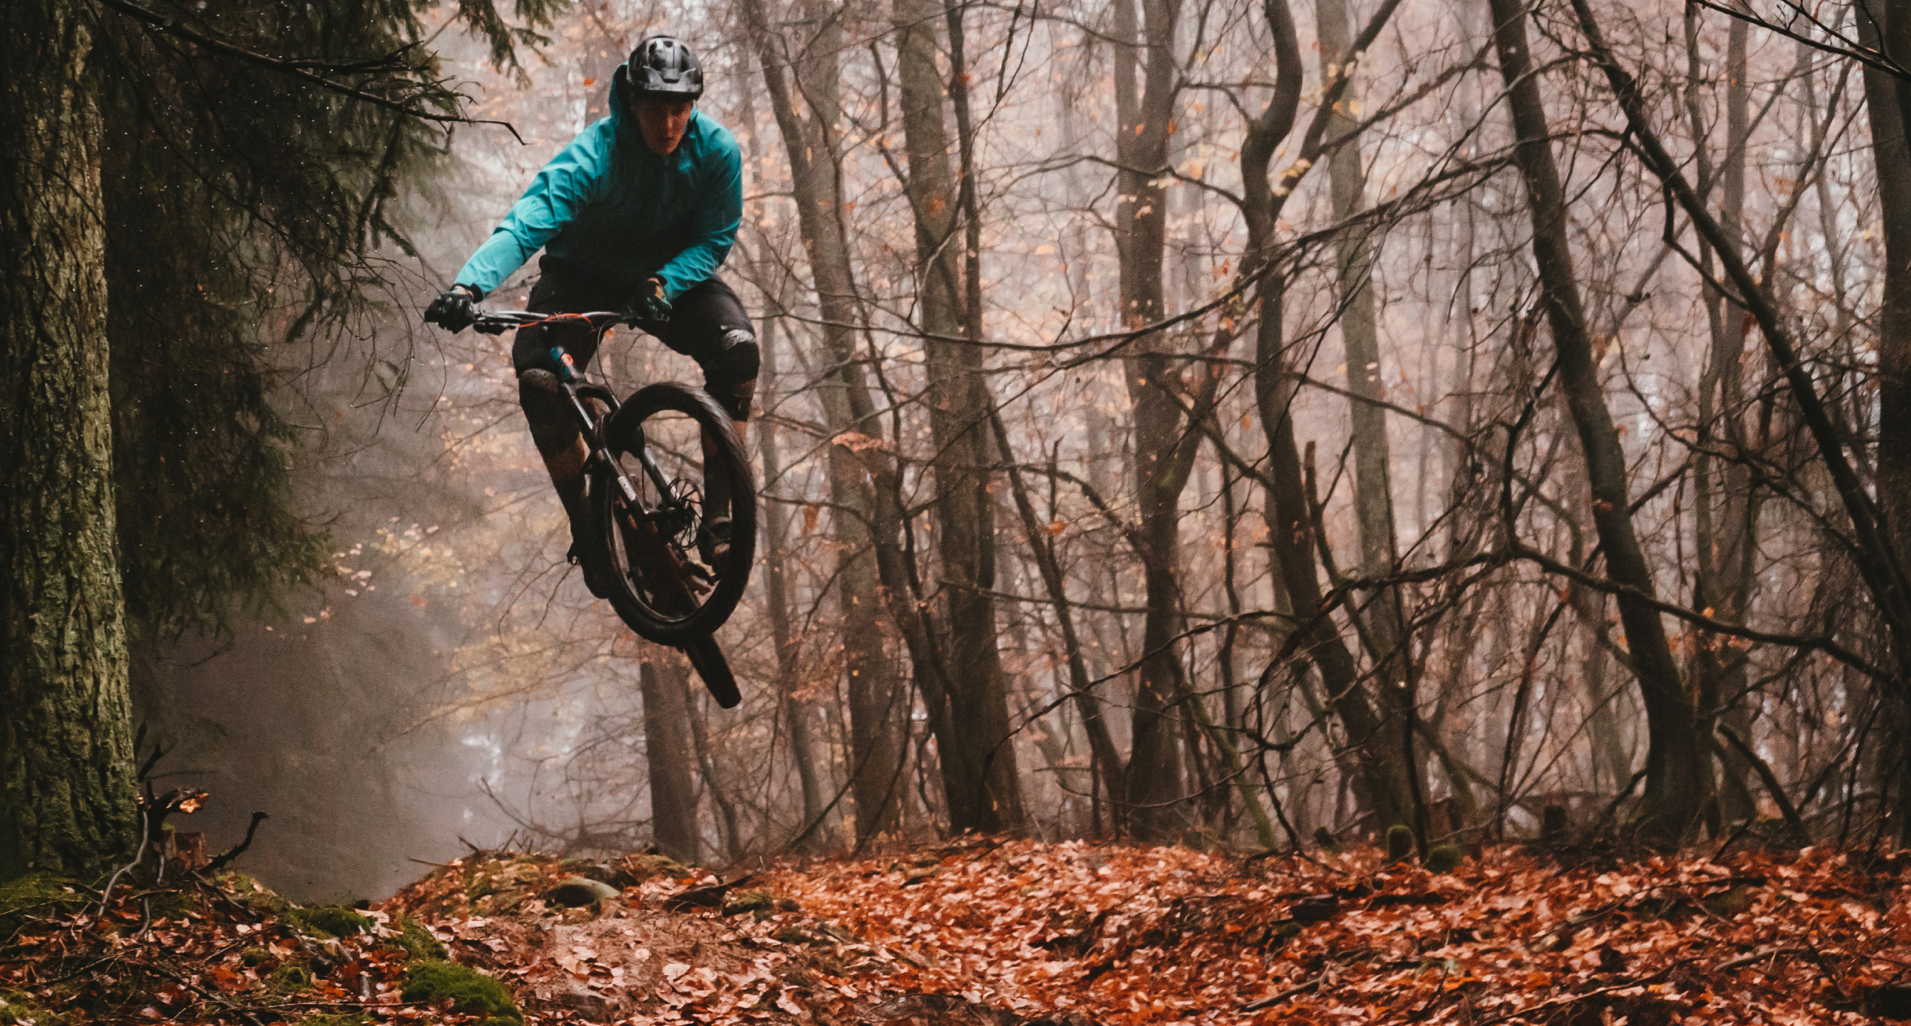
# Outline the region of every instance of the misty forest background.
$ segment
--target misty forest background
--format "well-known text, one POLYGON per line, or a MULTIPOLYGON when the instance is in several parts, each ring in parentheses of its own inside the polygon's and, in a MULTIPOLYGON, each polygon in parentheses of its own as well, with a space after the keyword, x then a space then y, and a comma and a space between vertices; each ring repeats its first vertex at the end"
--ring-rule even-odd
MULTIPOLYGON (((1532 834, 1548 804, 1585 830, 1895 839, 1911 824, 1905 549, 1911 530, 1911 159, 1901 126, 1911 15, 1901 4, 1731 7, 1594 0, 935 0, 676 3, 600 0, 513 9, 101 1, 91 66, 101 85, 114 479, 136 710, 158 783, 210 789, 196 823, 221 847, 268 811, 247 864, 294 895, 381 895, 472 843, 583 851, 649 845, 713 861, 980 830, 1281 847, 1410 824, 1427 840, 1532 834), (606 111, 611 73, 643 35, 683 36, 706 66, 705 110, 734 131, 745 154, 745 225, 723 272, 756 314, 765 360, 751 442, 763 498, 761 555, 747 600, 720 635, 746 691, 741 709, 718 711, 675 656, 637 641, 564 564, 567 529, 518 413, 506 339, 425 329, 418 314, 556 148, 606 111), (328 59, 320 73, 423 111, 461 91, 468 124, 415 119, 217 48, 328 59)), ((621 331, 600 366, 619 385, 698 376, 689 361, 621 331)), ((490 299, 520 307, 534 267, 490 299)))

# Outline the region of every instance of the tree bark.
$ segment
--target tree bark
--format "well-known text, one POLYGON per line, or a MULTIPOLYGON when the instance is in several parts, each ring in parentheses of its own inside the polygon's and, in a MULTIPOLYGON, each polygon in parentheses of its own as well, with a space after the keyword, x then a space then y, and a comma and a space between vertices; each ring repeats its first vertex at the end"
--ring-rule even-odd
POLYGON ((1559 374, 1587 467, 1594 523, 1611 579, 1633 591, 1616 597, 1648 719, 1645 807, 1647 829, 1675 841, 1686 836, 1711 794, 1711 766, 1697 729, 1697 714, 1681 680, 1659 613, 1643 600, 1657 593, 1632 523, 1624 453, 1599 379, 1589 330, 1575 279, 1568 239, 1564 192, 1550 146, 1549 130, 1528 49, 1525 7, 1517 0, 1491 0, 1496 45, 1516 139, 1516 157, 1527 192, 1533 225, 1533 249, 1541 286, 1541 299, 1556 348, 1559 374))
POLYGON ((1051 534, 1043 530, 1017 466, 1017 462, 998 413, 992 410, 992 425, 1027 542, 1054 609, 1063 640, 1070 685, 1081 716, 1098 779, 1108 795, 1122 795, 1124 765, 1110 733, 1101 701, 1093 692, 1060 565, 1054 551, 1051 534))
MULTIPOLYGON (((1295 125, 1303 82, 1297 36, 1287 0, 1265 0, 1264 10, 1275 41, 1276 84, 1266 109, 1250 123, 1241 150, 1248 242, 1236 280, 1237 287, 1254 283, 1257 308, 1254 396, 1269 450, 1264 509, 1274 567, 1292 608, 1299 640, 1293 644, 1318 671, 1326 693, 1325 705, 1343 725, 1357 770, 1349 780, 1363 808, 1373 813, 1381 827, 1414 821, 1413 792, 1402 757, 1401 732, 1386 730, 1362 686, 1358 664, 1341 637, 1321 590, 1314 527, 1291 415, 1299 384, 1283 334, 1284 280, 1267 268, 1274 255, 1275 224, 1286 199, 1318 155, 1330 111, 1324 109, 1305 135, 1300 155, 1282 176, 1278 189, 1270 180, 1270 167, 1277 148, 1295 125)), ((1369 40, 1395 7, 1385 6, 1361 35, 1369 40)))
MULTIPOLYGON (((1368 230, 1358 227, 1343 232, 1338 241, 1337 278, 1340 307, 1339 325, 1343 341, 1349 391, 1360 397, 1349 401, 1355 464, 1355 503, 1362 557, 1362 574, 1375 578, 1392 574, 1398 559, 1390 469, 1391 459, 1385 412, 1377 403, 1383 399, 1376 307, 1371 285, 1372 252, 1368 230)), ((1329 159, 1328 176, 1335 219, 1345 221, 1363 211, 1365 180, 1355 118, 1350 115, 1357 105, 1356 92, 1350 87, 1334 105, 1326 141, 1335 147, 1329 159)), ((1406 677, 1398 590, 1389 588, 1379 591, 1364 612, 1380 680, 1388 686, 1401 687, 1406 677)), ((1350 61, 1351 34, 1345 0, 1316 0, 1323 78, 1337 74, 1350 61)))
MULTIPOLYGON (((1121 812, 1128 829, 1143 840, 1169 837, 1181 823, 1175 805, 1182 796, 1183 762, 1174 717, 1183 675, 1174 638, 1180 622, 1180 597, 1176 575, 1179 535, 1178 501, 1188 477, 1182 452, 1198 436, 1184 428, 1181 407, 1172 391, 1179 384, 1180 366, 1169 359, 1168 342, 1157 332, 1131 342, 1124 368, 1133 409, 1134 447, 1132 472, 1140 520, 1138 555, 1143 563, 1145 606, 1140 673, 1131 721, 1131 748, 1121 812)), ((1158 178, 1167 164, 1170 119, 1173 113, 1175 63, 1173 51, 1177 5, 1173 0, 1140 0, 1139 25, 1136 0, 1115 0, 1115 69, 1117 108, 1117 204, 1115 226, 1122 325, 1135 330, 1163 316, 1167 202, 1158 178)))
POLYGON ((645 744, 655 844, 668 856, 686 862, 695 862, 700 853, 694 769, 697 754, 693 746, 685 700, 691 671, 687 660, 674 650, 654 649, 640 665, 639 675, 645 730, 645 744))
MULTIPOLYGON (((1727 623, 1742 624, 1750 602, 1753 497, 1751 471, 1742 461, 1716 459, 1713 449, 1746 450, 1742 364, 1744 313, 1708 282, 1703 289, 1711 343, 1699 385, 1698 445, 1694 457, 1694 534, 1696 553, 1693 605, 1727 623)), ((1746 151, 1749 138, 1748 23, 1734 18, 1729 27, 1726 67, 1726 149, 1718 171, 1722 224, 1735 251, 1744 229, 1746 151)), ((1698 637, 1692 665, 1704 738, 1711 734, 1703 724, 1726 715, 1743 737, 1750 734, 1750 711, 1739 694, 1745 690, 1747 662, 1742 652, 1714 634, 1698 637), (1719 704, 1732 699, 1729 710, 1719 704)), ((1717 816, 1707 815, 1712 828, 1753 815, 1747 782, 1753 770, 1736 749, 1714 746, 1722 772, 1717 816)), ((1690 105, 1696 139, 1706 139, 1695 93, 1690 105)), ((1710 273, 1712 247, 1701 243, 1701 265, 1710 273)), ((1690 62, 1697 69, 1696 35, 1689 30, 1690 62)))
MULTIPOLYGON (((1343 232, 1338 242, 1337 269, 1341 329, 1349 390, 1357 397, 1349 402, 1355 465, 1355 504, 1363 576, 1381 579, 1394 572, 1399 563, 1386 415, 1379 402, 1384 399, 1376 308, 1371 285, 1372 252, 1368 230, 1357 226, 1343 232)), ((1400 590, 1392 587, 1377 590, 1357 613, 1373 666, 1375 682, 1391 718, 1401 721, 1402 765, 1412 769, 1411 724, 1415 717, 1414 675, 1409 665, 1400 590)), ((1364 208, 1364 176, 1357 136, 1357 94, 1350 84, 1332 105, 1327 140, 1334 147, 1328 169, 1331 201, 1337 221, 1353 218, 1364 208)), ((1322 80, 1345 73, 1347 64, 1361 57, 1351 53, 1352 40, 1345 0, 1316 0, 1322 80)), ((1428 832, 1419 803, 1415 803, 1413 825, 1423 846, 1428 832)))
POLYGON ((685 674, 681 680, 685 714, 706 791, 717 809, 725 852, 730 862, 740 861, 744 855, 744 850, 739 811, 727 788, 709 733, 704 709, 699 708, 699 694, 702 690, 691 678, 691 674, 685 674))
MULTIPOLYGON (((804 850, 828 849, 828 830, 814 829, 828 813, 829 797, 824 776, 824 755, 818 744, 815 703, 797 697, 802 683, 798 662, 799 652, 789 613, 790 583, 785 548, 789 532, 785 504, 774 500, 763 503, 763 554, 767 616, 777 660, 777 689, 790 730, 792 760, 798 773, 803 805, 801 828, 809 832, 798 846, 804 850)), ((776 400, 779 374, 774 325, 767 322, 761 337, 761 363, 758 380, 759 398, 766 411, 776 400)), ((765 418, 755 430, 765 483, 779 481, 783 470, 776 426, 765 418)))
POLYGON ((884 642, 880 616, 883 603, 876 554, 877 501, 863 463, 847 443, 855 437, 879 439, 882 432, 874 417, 854 337, 853 271, 839 213, 834 162, 837 123, 835 47, 819 38, 814 52, 792 60, 780 55, 760 0, 743 0, 746 20, 789 161, 800 230, 810 263, 821 319, 827 367, 815 390, 834 441, 827 446, 833 527, 838 545, 842 649, 849 694, 851 746, 849 761, 858 837, 869 838, 899 825, 898 780, 903 757, 904 699, 884 642), (807 126, 800 120, 785 70, 793 65, 815 116, 807 126))
MULTIPOLYGON (((1878 314, 1878 353, 1879 409, 1876 474, 1881 531, 1888 545, 1901 559, 1911 551, 1911 137, 1907 136, 1904 112, 1911 108, 1911 86, 1866 64, 1863 74, 1884 240, 1885 260, 1882 300, 1878 314)), ((1868 45, 1881 46, 1897 61, 1911 60, 1911 11, 1901 4, 1856 5, 1861 37, 1868 45), (1883 11, 1886 24, 1878 25, 1872 18, 1875 11, 1883 11)), ((1901 694, 1893 705, 1897 719, 1899 778, 1898 833, 1901 841, 1911 840, 1911 753, 1911 722, 1911 701, 1901 694)))
POLYGON ((137 822, 123 601, 116 548, 108 378, 100 120, 87 61, 92 50, 91 9, 61 0, 23 0, 0 19, 0 65, 8 68, 0 122, 0 300, 0 471, 7 498, 0 536, 5 585, 0 594, 0 798, 0 880, 33 870, 90 875, 133 848, 137 822))
MULTIPOLYGON (((937 0, 897 0, 894 6, 900 99, 908 164, 905 187, 913 213, 917 261, 915 273, 928 376, 927 402, 935 454, 933 466, 948 673, 944 710, 931 721, 944 732, 937 738, 951 830, 1016 831, 1024 826, 1019 779, 1009 724, 994 605, 995 569, 994 507, 989 492, 989 409, 976 309, 967 309, 963 299, 965 276, 958 257, 971 248, 956 235, 963 222, 958 183, 948 160, 949 138, 944 115, 944 85, 936 63, 936 25, 946 12, 937 0)), ((959 52, 960 37, 951 35, 952 52, 959 52)), ((952 33, 960 30, 959 18, 950 18, 952 33)))

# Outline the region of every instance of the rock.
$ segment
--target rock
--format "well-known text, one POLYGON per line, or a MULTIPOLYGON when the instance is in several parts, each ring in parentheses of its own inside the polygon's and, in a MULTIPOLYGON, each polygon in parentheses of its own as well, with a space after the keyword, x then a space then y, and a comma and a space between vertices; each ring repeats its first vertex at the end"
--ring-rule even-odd
POLYGON ((777 903, 768 891, 760 889, 736 890, 730 894, 722 909, 722 914, 728 916, 751 912, 772 910, 777 903))
POLYGON ((574 908, 610 901, 621 896, 620 890, 606 883, 583 876, 571 876, 560 881, 544 893, 545 900, 552 903, 574 908))
POLYGON ((591 1022, 611 1022, 621 1017, 619 1007, 607 997, 590 990, 576 989, 553 995, 549 1000, 552 1004, 571 1010, 577 1018, 591 1022))
POLYGON ((1459 847, 1452 845, 1441 845, 1433 848, 1428 852, 1424 865, 1429 872, 1436 874, 1447 874, 1456 870, 1464 863, 1464 853, 1459 847))
POLYGON ((1313 923, 1326 921, 1334 917, 1340 909, 1338 897, 1334 894, 1311 895, 1295 903, 1290 909, 1290 914, 1295 921, 1305 923, 1313 923))
POLYGON ((1755 888, 1740 884, 1720 893, 1704 898, 1701 903, 1706 910, 1717 916, 1728 918, 1747 912, 1756 904, 1757 892, 1755 888))

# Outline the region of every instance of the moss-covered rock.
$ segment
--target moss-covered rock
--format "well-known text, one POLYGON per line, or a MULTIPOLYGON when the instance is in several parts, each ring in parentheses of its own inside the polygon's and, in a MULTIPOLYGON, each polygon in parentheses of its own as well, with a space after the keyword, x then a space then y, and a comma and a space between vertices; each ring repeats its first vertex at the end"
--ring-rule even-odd
POLYGON ((754 912, 770 912, 776 908, 776 900, 769 891, 760 889, 751 889, 731 892, 722 910, 723 915, 728 916, 754 912))
POLYGON ((522 1024, 522 1018, 508 989, 499 981, 458 963, 435 959, 416 961, 406 971, 400 996, 406 1000, 436 1004, 449 1001, 453 1010, 468 1014, 480 1014, 509 1021, 514 1026, 522 1024))
POLYGON ((678 879, 695 875, 696 870, 670 857, 654 853, 644 853, 624 857, 620 862, 620 868, 631 877, 633 883, 659 877, 678 879))
POLYGON ((291 907, 284 912, 285 918, 306 932, 329 937, 346 937, 355 936, 371 929, 374 921, 351 909, 341 906, 320 906, 316 907, 291 907))
POLYGON ((1404 824, 1395 824, 1388 829, 1386 836, 1388 859, 1392 861, 1398 861, 1406 858, 1412 854, 1415 846, 1415 838, 1412 828, 1404 824))
POLYGON ((1430 872, 1436 874, 1446 874, 1455 871, 1463 864, 1465 856, 1462 849, 1453 845, 1440 845, 1429 850, 1423 866, 1430 872))

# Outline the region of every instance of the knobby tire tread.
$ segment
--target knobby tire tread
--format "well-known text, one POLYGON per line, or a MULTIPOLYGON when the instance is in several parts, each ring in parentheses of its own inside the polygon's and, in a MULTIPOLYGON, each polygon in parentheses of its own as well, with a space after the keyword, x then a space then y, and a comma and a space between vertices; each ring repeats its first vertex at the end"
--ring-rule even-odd
MULTIPOLYGON (((622 619, 639 635, 656 642, 681 647, 705 640, 714 649, 710 636, 733 613, 746 588, 754 558, 756 538, 756 494, 750 464, 727 414, 701 389, 674 382, 656 382, 633 393, 605 424, 605 440, 614 456, 634 451, 635 429, 656 412, 675 411, 691 417, 715 440, 718 457, 728 464, 733 477, 730 514, 732 523, 731 547, 724 571, 717 578, 711 593, 695 613, 685 618, 666 620, 653 615, 624 586, 614 587, 609 601, 622 619)), ((595 490, 594 503, 604 538, 597 539, 607 560, 614 549, 608 543, 608 532, 617 529, 611 513, 614 492, 606 479, 595 490)), ((736 687, 725 663, 722 673, 733 693, 736 687)), ((707 495, 711 468, 707 467, 701 486, 707 495)), ((712 685, 712 691, 723 705, 724 696, 712 685)))

